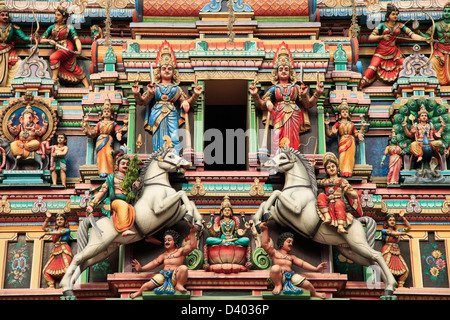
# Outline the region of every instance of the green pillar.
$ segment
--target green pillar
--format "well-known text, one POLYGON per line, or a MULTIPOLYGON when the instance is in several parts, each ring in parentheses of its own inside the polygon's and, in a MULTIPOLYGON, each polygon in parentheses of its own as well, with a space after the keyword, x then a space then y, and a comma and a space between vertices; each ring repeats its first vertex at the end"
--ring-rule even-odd
POLYGON ((317 123, 318 145, 317 155, 318 154, 322 154, 326 153, 326 136, 325 132, 324 115, 324 108, 323 104, 325 99, 321 97, 318 101, 317 104, 317 112, 318 118, 317 123))
MULTIPOLYGON (((250 94, 248 94, 248 112, 247 116, 248 122, 248 135, 249 133, 248 140, 248 153, 251 153, 256 154, 258 150, 258 125, 256 113, 255 106, 254 102, 250 94)), ((248 81, 248 87, 252 86, 252 81, 248 81)))
MULTIPOLYGON (((193 145, 194 153, 194 159, 197 159, 196 155, 203 154, 204 146, 203 136, 204 130, 204 93, 197 100, 196 105, 194 109, 194 140, 193 145)), ((204 81, 198 81, 198 85, 202 86, 204 89, 204 81)), ((194 164, 196 164, 195 161, 197 160, 194 160, 194 164)), ((203 155, 202 160, 203 162, 203 155)))
POLYGON ((136 151, 136 107, 134 103, 130 103, 128 113, 128 125, 127 152, 129 154, 134 154, 136 151))

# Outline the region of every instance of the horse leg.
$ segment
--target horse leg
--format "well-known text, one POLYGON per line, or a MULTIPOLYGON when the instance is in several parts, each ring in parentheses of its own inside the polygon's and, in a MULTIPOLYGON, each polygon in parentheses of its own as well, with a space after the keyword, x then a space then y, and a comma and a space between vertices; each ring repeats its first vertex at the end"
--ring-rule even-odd
POLYGON ((160 199, 160 202, 155 205, 154 213, 157 215, 161 214, 165 212, 178 202, 178 201, 183 200, 183 203, 187 206, 187 210, 191 210, 192 212, 192 208, 190 204, 185 191, 179 191, 162 199, 160 199))
POLYGON ((278 190, 275 190, 266 201, 261 204, 260 208, 262 209, 261 222, 268 222, 271 218, 271 209, 274 205, 276 200, 278 199, 282 192, 278 190))
POLYGON ((73 285, 81 273, 86 267, 86 261, 95 256, 99 253, 107 249, 109 245, 112 241, 107 242, 97 242, 89 241, 88 245, 80 252, 75 255, 70 265, 60 283, 60 285, 63 290, 63 296, 74 296, 73 291, 73 285))
POLYGON ((105 251, 101 252, 95 256, 85 261, 81 267, 82 271, 93 265, 97 263, 105 260, 110 256, 120 247, 120 243, 111 243, 106 249, 105 251))
POLYGON ((194 203, 189 200, 185 191, 179 191, 174 194, 168 197, 163 199, 163 202, 155 213, 156 215, 167 210, 173 206, 177 202, 181 200, 184 206, 185 212, 186 210, 185 217, 186 221, 191 224, 194 224, 194 218, 197 222, 201 221, 201 217, 199 213, 195 212, 196 208, 194 203))
POLYGON ((367 243, 351 241, 347 235, 343 235, 350 247, 351 251, 344 248, 340 248, 341 252, 347 257, 352 260, 362 265, 369 266, 370 262, 374 262, 381 268, 382 276, 384 280, 385 284, 385 295, 392 295, 394 291, 397 286, 397 282, 392 274, 383 257, 381 253, 370 247, 367 243))
POLYGON ((202 217, 198 210, 193 201, 190 201, 190 203, 193 209, 193 218, 195 222, 195 226, 196 224, 198 226, 198 230, 199 232, 202 230, 203 226, 202 221, 202 217))
MULTIPOLYGON (((256 230, 258 234, 261 232, 260 227, 261 222, 266 222, 270 219, 271 215, 270 210, 270 206, 267 206, 267 202, 269 200, 267 200, 263 202, 262 202, 257 211, 253 216, 252 219, 254 223, 256 230), (268 208, 267 210, 266 212, 266 208, 268 208)), ((274 200, 271 204, 273 205, 274 200)))

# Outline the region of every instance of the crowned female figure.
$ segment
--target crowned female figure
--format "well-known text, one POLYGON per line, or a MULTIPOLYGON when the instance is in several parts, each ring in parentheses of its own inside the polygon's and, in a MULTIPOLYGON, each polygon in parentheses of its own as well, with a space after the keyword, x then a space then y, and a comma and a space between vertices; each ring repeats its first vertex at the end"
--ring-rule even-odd
POLYGON ((315 92, 311 98, 308 94, 308 87, 302 82, 299 87, 296 83, 296 74, 294 68, 292 55, 286 44, 282 42, 276 53, 274 60, 274 65, 275 69, 272 72, 272 83, 274 84, 264 95, 261 100, 258 94, 258 91, 255 85, 250 87, 249 91, 253 98, 257 107, 262 110, 268 110, 271 115, 271 122, 274 128, 274 133, 272 143, 272 148, 275 153, 278 149, 280 141, 284 138, 288 138, 292 146, 295 150, 299 150, 300 140, 300 134, 309 130, 311 126, 307 110, 316 104, 324 88, 323 84, 317 82, 317 87, 315 92))
POLYGON ((51 256, 43 269, 43 275, 50 289, 54 289, 56 280, 62 278, 66 272, 72 260, 73 254, 69 244, 70 236, 70 230, 68 226, 68 217, 63 213, 56 214, 56 219, 54 228, 49 228, 47 227, 49 220, 52 216, 50 212, 46 212, 46 218, 42 227, 44 233, 40 239, 43 239, 46 235, 51 235, 54 245, 51 256))
POLYGON ((150 83, 142 96, 140 93, 139 83, 135 83, 132 88, 136 101, 138 105, 147 105, 144 122, 145 129, 152 134, 153 146, 153 150, 155 151, 163 147, 165 142, 163 136, 169 136, 173 143, 174 148, 180 153, 179 126, 184 123, 184 118, 190 108, 196 101, 202 92, 202 86, 195 86, 193 95, 189 99, 179 85, 179 74, 176 68, 176 59, 174 51, 168 42, 164 41, 158 53, 156 60, 157 67, 154 72, 155 83, 150 83))
POLYGON ((219 244, 248 246, 250 239, 244 235, 250 227, 249 223, 245 222, 243 230, 240 226, 240 222, 238 218, 233 215, 233 209, 228 196, 225 197, 221 205, 220 213, 220 217, 215 218, 213 223, 213 218, 207 225, 207 229, 211 236, 206 239, 206 245, 217 245, 219 244))
POLYGON ((97 158, 98 172, 101 177, 105 177, 114 172, 114 134, 117 141, 122 141, 122 133, 127 130, 127 123, 121 128, 113 118, 114 109, 109 99, 106 99, 102 108, 102 120, 99 121, 95 127, 91 127, 88 122, 88 116, 84 117, 82 123, 82 131, 89 136, 93 138, 97 138, 95 147, 97 158))
POLYGON ((74 84, 81 82, 87 88, 89 87, 89 83, 82 69, 77 64, 76 54, 77 55, 81 54, 82 49, 82 45, 77 33, 73 25, 68 25, 67 20, 70 15, 66 8, 59 5, 55 12, 55 24, 48 27, 40 40, 40 43, 49 44, 56 47, 56 51, 51 54, 49 58, 50 63, 50 67, 52 71, 52 77, 55 83, 60 79, 67 82, 74 84))
POLYGON ((334 154, 328 151, 323 157, 323 163, 325 170, 326 178, 318 181, 318 186, 323 187, 325 191, 318 195, 317 203, 319 215, 325 224, 336 226, 339 233, 348 233, 346 229, 353 221, 353 216, 350 211, 354 211, 357 215, 362 216, 362 211, 360 197, 357 191, 355 191, 345 178, 339 177, 338 160, 334 154))
POLYGON ((331 129, 329 127, 330 120, 328 114, 324 121, 327 136, 332 137, 338 134, 339 136, 339 167, 341 175, 345 177, 351 177, 353 174, 353 168, 355 163, 356 145, 355 136, 362 142, 364 139, 364 133, 365 122, 362 122, 362 126, 359 132, 356 128, 350 117, 350 110, 346 98, 342 98, 342 101, 338 108, 339 116, 339 120, 333 125, 331 129))
POLYGON ((369 66, 366 70, 358 86, 359 91, 364 87, 369 85, 379 78, 383 81, 390 84, 397 80, 399 74, 403 67, 403 63, 404 59, 400 48, 397 44, 396 41, 401 32, 405 33, 409 37, 414 40, 421 41, 431 41, 428 39, 416 34, 403 24, 398 22, 399 11, 393 4, 388 4, 384 23, 380 23, 372 32, 368 39, 370 42, 378 42, 376 49, 369 66))

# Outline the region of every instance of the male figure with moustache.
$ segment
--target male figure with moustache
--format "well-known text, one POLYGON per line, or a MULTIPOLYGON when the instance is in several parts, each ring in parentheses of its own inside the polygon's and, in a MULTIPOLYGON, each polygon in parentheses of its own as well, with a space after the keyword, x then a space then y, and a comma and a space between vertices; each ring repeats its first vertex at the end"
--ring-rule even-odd
POLYGON ((293 264, 308 271, 321 272, 326 268, 326 262, 322 262, 316 267, 293 255, 289 254, 293 247, 294 237, 293 233, 287 232, 281 234, 277 242, 279 249, 277 250, 272 247, 269 242, 268 228, 266 223, 261 223, 260 227, 262 231, 261 245, 273 262, 270 272, 270 277, 274 286, 272 293, 276 295, 280 294, 283 288, 283 293, 289 293, 294 294, 303 292, 298 287, 304 288, 309 291, 312 297, 326 298, 325 293, 318 293, 312 284, 304 277, 296 273, 292 269, 293 264))
POLYGON ((167 250, 158 257, 147 264, 143 266, 135 259, 132 262, 132 267, 138 272, 149 271, 163 264, 164 268, 149 281, 143 284, 137 292, 131 294, 130 297, 134 299, 135 298, 141 296, 144 291, 155 290, 155 293, 161 293, 172 294, 176 291, 183 293, 187 291, 184 286, 188 277, 188 271, 187 266, 183 264, 186 256, 196 248, 196 233, 199 227, 195 225, 190 229, 190 234, 189 243, 182 247, 179 248, 180 236, 175 230, 167 230, 164 234, 164 246, 167 250))

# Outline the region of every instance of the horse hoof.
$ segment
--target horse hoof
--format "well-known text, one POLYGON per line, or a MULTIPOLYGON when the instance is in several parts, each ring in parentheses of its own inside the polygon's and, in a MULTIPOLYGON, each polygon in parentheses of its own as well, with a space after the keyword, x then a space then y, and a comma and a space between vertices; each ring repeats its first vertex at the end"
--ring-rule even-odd
POLYGON ((202 228, 203 230, 203 225, 198 223, 196 223, 194 224, 198 226, 198 230, 196 231, 201 232, 202 228))
POLYGON ((188 214, 187 213, 184 217, 184 218, 189 225, 192 226, 194 225, 194 217, 192 215, 188 214))
POLYGON ((267 212, 263 214, 261 220, 263 221, 261 222, 266 222, 270 221, 270 220, 272 217, 271 213, 267 212))
POLYGON ((255 228, 258 233, 261 233, 261 231, 260 227, 261 223, 259 223, 255 225, 255 228))
POLYGON ((385 296, 393 296, 393 290, 387 289, 386 289, 384 293, 385 296))
POLYGON ((65 290, 67 291, 63 291, 63 297, 69 297, 67 298, 74 297, 75 297, 74 292, 71 290, 65 290))

